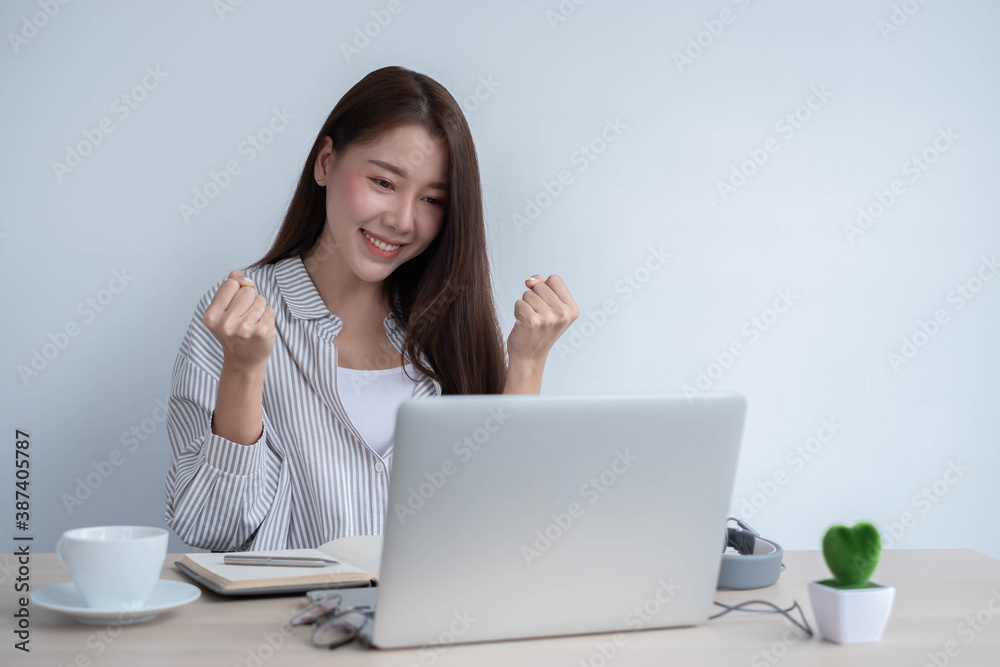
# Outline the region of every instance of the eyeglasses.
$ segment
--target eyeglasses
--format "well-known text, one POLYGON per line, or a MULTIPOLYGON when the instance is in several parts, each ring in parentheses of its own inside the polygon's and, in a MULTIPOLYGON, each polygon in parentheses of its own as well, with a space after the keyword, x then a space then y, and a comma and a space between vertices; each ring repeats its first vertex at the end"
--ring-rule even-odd
POLYGON ((373 621, 374 606, 370 605, 342 607, 342 596, 338 593, 327 591, 313 591, 308 594, 314 601, 294 616, 289 623, 294 626, 316 624, 311 637, 311 643, 316 647, 333 649, 351 642, 373 621))

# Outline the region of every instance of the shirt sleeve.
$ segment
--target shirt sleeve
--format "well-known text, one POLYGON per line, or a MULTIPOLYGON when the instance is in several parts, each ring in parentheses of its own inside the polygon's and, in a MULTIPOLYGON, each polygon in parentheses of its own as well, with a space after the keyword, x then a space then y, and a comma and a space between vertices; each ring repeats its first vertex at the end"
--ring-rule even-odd
POLYGON ((269 443, 263 422, 262 435, 254 444, 247 446, 212 433, 211 424, 220 378, 208 369, 221 369, 222 348, 204 325, 202 319, 213 290, 203 298, 195 314, 173 368, 167 414, 167 428, 171 451, 171 462, 166 479, 166 522, 187 545, 217 551, 234 551, 241 548, 262 522, 274 500, 280 463, 279 457, 269 443), (192 353, 205 357, 196 362, 192 353))

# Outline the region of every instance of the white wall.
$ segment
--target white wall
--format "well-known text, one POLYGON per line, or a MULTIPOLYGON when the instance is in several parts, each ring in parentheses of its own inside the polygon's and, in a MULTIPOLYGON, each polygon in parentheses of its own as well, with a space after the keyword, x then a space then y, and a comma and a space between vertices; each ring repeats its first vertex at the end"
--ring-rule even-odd
MULTIPOLYGON (((78 526, 125 523, 164 526, 164 479, 170 452, 159 403, 167 399, 171 367, 198 297, 231 270, 257 260, 269 246, 315 134, 338 98, 366 73, 388 64, 403 65, 434 76, 464 103, 482 163, 497 297, 507 332, 526 277, 537 272, 563 276, 584 313, 549 358, 544 393, 679 391, 690 385, 744 392, 750 405, 733 510, 788 549, 814 549, 829 523, 872 519, 892 548, 974 548, 1000 559, 1000 534, 980 527, 1000 500, 992 473, 998 470, 1000 280, 978 281, 1000 249, 994 201, 998 141, 997 2, 838 1, 588 2, 553 24, 559 2, 408 2, 362 50, 347 59, 340 47, 389 2, 245 2, 220 16, 216 3, 70 3, 45 22, 35 1, 14 0, 0 7, 2 89, 0 254, 3 291, 3 522, 13 534, 14 429, 31 432, 30 527, 36 550, 51 551, 60 532, 78 526), (242 170, 200 214, 185 222, 178 208, 232 159, 242 170), (107 118, 114 129, 68 174, 52 167, 107 118), (240 144, 267 125, 275 108, 295 116, 252 161, 240 144), (123 458, 88 496, 68 510, 64 501, 116 449, 123 458), (874 207, 896 181, 896 196, 868 227, 851 234, 860 207, 874 207), (621 130, 591 162, 577 151, 600 138, 609 119, 621 130), (21 379, 35 352, 55 354, 37 374, 21 379), (724 195, 719 189, 743 163, 752 174, 724 195), (526 225, 517 220, 538 197, 546 207, 526 225), (736 342, 743 346, 728 368, 712 365, 736 342), (69 325, 78 327, 62 348, 45 346, 69 325), (141 99, 125 118, 119 98, 133 90, 141 99), (562 169, 569 184, 545 202, 562 169), (915 356, 892 362, 916 336, 915 356), (650 247, 671 255, 662 266, 651 260, 650 247), (100 312, 88 310, 87 299, 109 299, 100 312), (924 152, 932 163, 922 170, 911 161, 924 152), (127 287, 113 281, 115 271, 127 273, 127 287), (146 440, 127 440, 133 428, 146 440)), ((172 535, 170 550, 190 550, 172 535)))

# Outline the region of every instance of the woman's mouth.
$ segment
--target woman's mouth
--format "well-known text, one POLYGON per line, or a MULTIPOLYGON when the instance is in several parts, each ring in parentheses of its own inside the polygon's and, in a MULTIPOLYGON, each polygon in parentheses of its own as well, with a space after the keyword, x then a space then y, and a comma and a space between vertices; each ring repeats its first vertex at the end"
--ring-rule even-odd
POLYGON ((383 258, 391 258, 397 256, 404 244, 400 245, 391 245, 377 239, 369 235, 364 229, 360 229, 366 244, 370 251, 378 257, 383 258))

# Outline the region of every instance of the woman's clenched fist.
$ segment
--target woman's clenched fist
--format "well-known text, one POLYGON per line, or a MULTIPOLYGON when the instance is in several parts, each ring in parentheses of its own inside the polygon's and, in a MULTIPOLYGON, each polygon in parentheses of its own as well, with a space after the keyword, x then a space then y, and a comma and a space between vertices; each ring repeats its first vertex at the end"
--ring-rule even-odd
POLYGON ((252 281, 246 278, 241 270, 233 270, 216 292, 204 315, 203 322, 223 347, 225 363, 237 368, 250 370, 265 367, 272 351, 276 335, 274 311, 267 303, 264 296, 257 294, 252 281))
POLYGON ((515 324, 507 340, 509 364, 528 363, 540 369, 544 367, 549 350, 560 336, 579 317, 579 309, 565 284, 558 275, 551 275, 545 280, 541 274, 536 274, 524 282, 529 288, 514 305, 515 324))

